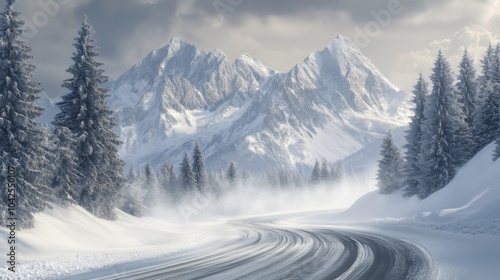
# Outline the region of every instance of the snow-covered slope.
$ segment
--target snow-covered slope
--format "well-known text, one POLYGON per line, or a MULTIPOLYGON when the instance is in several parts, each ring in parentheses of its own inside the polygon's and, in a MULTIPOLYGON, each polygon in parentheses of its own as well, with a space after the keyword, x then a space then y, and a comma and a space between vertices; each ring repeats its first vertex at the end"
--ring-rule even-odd
POLYGON ((401 126, 406 123, 406 95, 389 82, 349 39, 339 36, 324 49, 309 56, 287 73, 278 73, 247 54, 241 56, 231 63, 219 49, 208 53, 176 37, 164 48, 151 52, 147 57, 116 80, 112 85, 111 107, 117 111, 119 132, 124 144, 121 150, 124 160, 140 165, 149 160, 157 166, 165 161, 178 162, 183 153, 192 149, 195 141, 199 141, 205 153, 209 166, 214 169, 227 166, 229 161, 235 160, 240 168, 257 173, 279 168, 290 169, 312 165, 316 159, 325 159, 332 162, 356 152, 382 135, 388 128, 401 126))
MULTIPOLYGON (((35 215, 35 228, 29 230, 17 231, 16 236, 16 253, 18 261, 15 274, 8 273, 6 265, 7 257, 4 253, 0 258, 0 279, 65 279, 69 274, 80 273, 110 266, 114 264, 161 257, 178 251, 212 242, 219 239, 223 236, 230 240, 234 237, 222 228, 217 228, 217 224, 199 224, 195 225, 170 223, 160 219, 150 217, 138 218, 117 210, 118 217, 117 221, 109 221, 97 218, 79 206, 71 206, 67 208, 56 207, 35 215)), ((1 240, 7 240, 7 229, 2 227, 0 233, 1 240)), ((7 252, 7 242, 0 242, 0 252, 7 252)))
POLYGON ((427 225, 453 231, 480 233, 500 234, 500 177, 500 161, 492 162, 492 155, 494 148, 493 143, 480 152, 462 168, 453 180, 442 189, 421 201, 414 198, 410 199, 402 198, 400 193, 389 195, 383 195, 377 192, 370 193, 361 198, 349 209, 338 217, 350 220, 357 220, 395 218, 394 222, 409 222, 427 225))

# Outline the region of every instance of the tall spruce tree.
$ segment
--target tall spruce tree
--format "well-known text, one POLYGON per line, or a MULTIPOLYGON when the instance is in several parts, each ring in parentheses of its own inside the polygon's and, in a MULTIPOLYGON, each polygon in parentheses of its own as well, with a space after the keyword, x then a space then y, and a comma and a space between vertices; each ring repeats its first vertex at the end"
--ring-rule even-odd
POLYGON ((7 0, 4 11, 0 15, 0 186, 1 194, 0 199, 0 224, 4 224, 10 214, 7 207, 9 202, 7 194, 8 166, 15 168, 16 190, 15 200, 16 204, 15 213, 18 228, 29 228, 33 226, 33 213, 41 211, 45 208, 47 200, 51 194, 51 190, 46 179, 49 164, 47 160, 48 147, 44 147, 45 140, 43 131, 34 119, 42 114, 43 110, 34 104, 41 91, 40 83, 33 81, 33 74, 35 67, 30 63, 31 57, 31 50, 23 39, 23 33, 24 23, 21 19, 21 13, 13 8, 15 0, 7 0))
POLYGON ((499 111, 500 105, 497 94, 495 91, 495 76, 497 76, 499 65, 497 62, 499 55, 490 45, 482 61, 482 74, 479 80, 480 87, 479 91, 480 101, 474 121, 474 128, 473 132, 476 149, 474 150, 477 152, 496 139, 498 134, 498 124, 500 121, 499 111))
POLYGON ((157 178, 156 173, 149 162, 145 166, 144 172, 143 191, 145 192, 144 205, 149 208, 152 208, 158 205, 160 194, 159 183, 157 178))
POLYGON ((169 163, 165 162, 162 166, 160 171, 158 175, 158 181, 162 195, 164 198, 163 200, 169 204, 173 204, 173 190, 171 186, 170 185, 170 167, 169 163))
POLYGON ((123 187, 120 191, 120 209, 129 214, 139 217, 143 216, 147 210, 145 204, 144 206, 145 193, 140 182, 135 170, 134 165, 132 164, 127 175, 127 180, 123 187))
POLYGON ((226 179, 230 186, 234 187, 236 183, 237 179, 237 170, 236 165, 234 161, 231 161, 231 162, 226 172, 226 179))
POLYGON ((182 196, 193 195, 196 191, 196 181, 195 176, 192 170, 191 164, 188 156, 186 152, 180 165, 180 182, 181 192, 182 196))
POLYGON ((341 161, 339 161, 337 165, 333 167, 332 166, 331 176, 331 180, 336 183, 341 182, 344 176, 344 169, 343 162, 341 161))
POLYGON ((308 181, 312 184, 316 184, 320 183, 321 179, 321 171, 319 162, 316 160, 315 164, 311 173, 310 181, 308 181))
POLYGON ((496 127, 492 127, 493 133, 496 133, 496 139, 495 146, 496 144, 495 150, 493 156, 493 160, 496 161, 500 156, 500 42, 496 47, 495 58, 494 62, 495 67, 494 68, 493 78, 494 96, 497 103, 497 114, 496 114, 499 119, 496 123, 496 127))
POLYGON ((393 192, 401 188, 403 183, 404 176, 403 175, 403 159, 401 153, 399 149, 395 144, 393 140, 391 132, 388 132, 387 135, 382 144, 381 153, 382 159, 378 163, 377 185, 381 193, 388 194, 393 192))
POLYGON ((462 59, 459 66, 459 71, 458 80, 456 86, 457 90, 457 94, 459 94, 460 100, 465 117, 465 121, 468 125, 468 129, 472 132, 474 123, 474 118, 476 111, 477 102, 478 94, 478 87, 476 79, 476 73, 473 60, 465 49, 462 59))
POLYGON ((100 217, 110 219, 115 218, 114 210, 116 199, 116 195, 124 182, 123 173, 123 163, 118 157, 118 147, 121 143, 113 129, 115 125, 113 114, 108 107, 106 100, 110 94, 101 86, 108 80, 101 69, 102 63, 97 61, 98 54, 93 37, 94 31, 85 16, 74 45, 76 49, 72 57, 74 64, 67 70, 73 77, 64 82, 63 86, 68 89, 69 93, 63 96, 61 102, 57 103, 61 111, 55 118, 53 125, 69 128, 77 139, 77 151, 79 167, 83 177, 82 184, 82 190, 79 203, 90 212, 100 217))
POLYGON ((77 161, 76 148, 76 141, 71 131, 65 127, 56 127, 54 131, 54 148, 55 158, 54 156, 56 170, 54 173, 52 180, 52 186, 56 200, 66 206, 72 203, 76 203, 80 199, 79 195, 81 191, 80 184, 82 178, 77 161))
POLYGON ((426 99, 429 93, 428 88, 428 84, 421 72, 417 83, 414 87, 413 92, 414 96, 412 101, 415 107, 414 109, 414 113, 405 136, 407 143, 405 146, 406 151, 405 156, 404 172, 405 174, 405 185, 404 196, 413 196, 417 194, 419 190, 420 178, 423 174, 423 172, 420 161, 422 150, 422 128, 424 120, 424 111, 426 99))
POLYGON ((205 168, 205 162, 200 146, 198 142, 197 141, 193 151, 193 167, 192 167, 195 178, 196 186, 197 190, 201 193, 207 194, 208 192, 208 179, 205 168))
POLYGON ((326 182, 330 180, 330 172, 326 161, 325 159, 322 163, 320 173, 320 177, 322 182, 326 182))
POLYGON ((464 152, 467 135, 464 135, 464 127, 466 126, 462 110, 456 94, 454 93, 452 72, 449 64, 443 55, 441 51, 439 51, 433 70, 431 77, 433 88, 425 107, 422 144, 422 157, 421 162, 424 174, 422 182, 420 185, 419 197, 423 199, 448 184, 455 175, 457 168, 464 163, 464 152))
POLYGON ((233 161, 232 160, 230 164, 229 162, 229 167, 227 168, 226 175, 226 179, 229 183, 233 183, 233 185, 236 181, 237 175, 238 177, 238 172, 236 168, 236 163, 233 161))

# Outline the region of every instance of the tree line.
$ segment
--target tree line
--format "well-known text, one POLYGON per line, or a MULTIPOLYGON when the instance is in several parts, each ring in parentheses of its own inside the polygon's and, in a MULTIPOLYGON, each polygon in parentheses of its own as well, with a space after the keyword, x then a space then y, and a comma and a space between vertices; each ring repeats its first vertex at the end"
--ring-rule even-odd
POLYGON ((94 31, 85 17, 74 43, 73 62, 67 71, 72 77, 64 81, 63 86, 68 92, 57 105, 60 109, 53 122, 54 128, 52 132, 37 123, 36 118, 43 114, 43 109, 34 104, 42 91, 41 85, 33 79, 34 66, 29 62, 32 58, 31 51, 23 38, 24 23, 21 19, 21 13, 14 9, 15 0, 7 0, 5 8, 0 16, 0 181, 2 193, 0 200, 0 223, 5 223, 7 215, 6 178, 6 169, 10 166, 16 168, 16 200, 15 215, 19 229, 34 227, 33 214, 42 211, 51 203, 66 205, 74 203, 80 205, 98 217, 113 219, 116 196, 125 181, 122 171, 124 164, 118 157, 118 147, 121 143, 114 130, 114 117, 106 102, 109 92, 101 86, 108 80, 101 68, 102 64, 97 61, 98 54, 93 37, 94 31))
MULTIPOLYGON (((156 207, 169 206, 178 206, 185 202, 189 202, 196 198, 203 197, 210 199, 216 198, 224 193, 235 189, 239 179, 239 176, 235 162, 231 162, 226 171, 222 170, 216 173, 206 171, 205 162, 201 147, 197 141, 193 150, 192 161, 186 152, 183 157, 177 168, 172 164, 165 162, 161 167, 159 171, 155 170, 149 161, 143 169, 136 170, 132 164, 126 177, 126 182, 119 196, 118 207, 125 212, 135 216, 143 216, 149 210, 156 207)), ((248 177, 242 175, 241 181, 248 177)))
POLYGON ((414 113, 405 136, 406 142, 404 155, 395 144, 390 131, 382 143, 381 154, 377 178, 379 190, 383 193, 389 193, 402 188, 405 197, 416 196, 422 200, 447 185, 454 177, 460 168, 478 152, 494 141, 496 146, 493 156, 495 162, 500 156, 500 43, 494 47, 490 44, 481 62, 482 70, 478 77, 473 61, 466 48, 460 63, 458 76, 454 77, 449 63, 440 50, 437 56, 430 78, 432 87, 429 91, 429 84, 421 72, 413 91, 413 97, 414 113))

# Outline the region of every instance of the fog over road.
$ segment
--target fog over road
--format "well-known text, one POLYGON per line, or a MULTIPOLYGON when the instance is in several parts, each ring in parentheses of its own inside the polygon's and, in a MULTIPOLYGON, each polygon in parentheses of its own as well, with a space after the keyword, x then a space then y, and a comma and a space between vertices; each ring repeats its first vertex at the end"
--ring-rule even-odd
MULTIPOLYGON (((342 228, 277 224, 278 219, 266 217, 232 221, 226 225, 241 233, 239 238, 220 242, 173 254, 167 257, 164 262, 127 271, 122 264, 119 269, 104 269, 101 274, 93 272, 93 278, 97 275, 101 275, 103 279, 212 279, 216 280, 229 279, 434 279, 435 270, 431 259, 427 253, 416 245, 388 236, 361 231, 342 228)), ((87 279, 91 274, 82 274, 69 279, 87 279)))

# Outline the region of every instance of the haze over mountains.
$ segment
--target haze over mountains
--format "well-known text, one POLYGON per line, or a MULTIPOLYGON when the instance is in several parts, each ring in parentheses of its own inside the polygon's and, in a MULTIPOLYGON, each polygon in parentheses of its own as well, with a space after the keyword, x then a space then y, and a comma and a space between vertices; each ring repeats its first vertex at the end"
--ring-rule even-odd
POLYGON ((406 125, 408 112, 406 100, 408 96, 387 80, 347 37, 338 36, 322 50, 310 55, 286 73, 279 73, 247 54, 243 54, 234 61, 230 61, 220 50, 207 52, 178 38, 174 38, 164 47, 151 53, 117 79, 108 84, 111 90, 110 104, 116 113, 119 134, 123 142, 121 153, 126 162, 142 165, 149 161, 158 166, 167 161, 174 163, 179 162, 184 152, 191 150, 197 140, 201 143, 210 169, 225 168, 232 159, 242 169, 256 174, 275 169, 301 169, 312 165, 317 160, 336 161, 358 151, 383 135, 387 129, 406 125))

